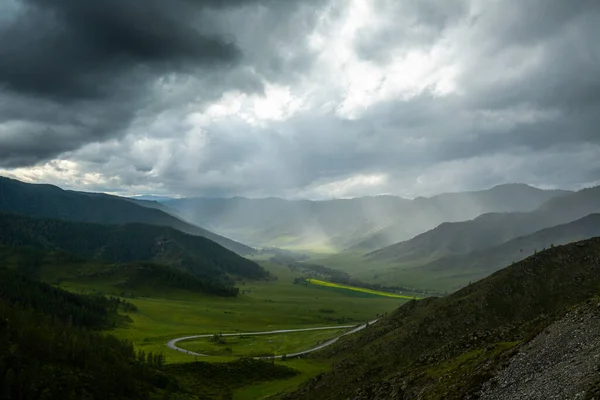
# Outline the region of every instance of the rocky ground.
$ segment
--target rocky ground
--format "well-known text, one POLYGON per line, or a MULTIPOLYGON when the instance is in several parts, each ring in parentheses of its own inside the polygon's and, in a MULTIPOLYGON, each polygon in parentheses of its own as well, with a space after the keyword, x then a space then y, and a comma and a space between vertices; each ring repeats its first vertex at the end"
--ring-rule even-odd
POLYGON ((600 378, 600 302, 594 300, 568 313, 565 317, 551 325, 521 349, 510 361, 506 367, 502 369, 489 381, 485 383, 480 394, 480 399, 491 400, 520 399, 579 399, 592 398, 587 392, 600 378))

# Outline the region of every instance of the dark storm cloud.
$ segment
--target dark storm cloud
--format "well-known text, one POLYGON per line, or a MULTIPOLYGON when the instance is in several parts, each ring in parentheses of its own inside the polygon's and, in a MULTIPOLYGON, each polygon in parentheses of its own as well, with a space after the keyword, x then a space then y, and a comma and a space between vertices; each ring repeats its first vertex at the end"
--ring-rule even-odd
MULTIPOLYGON (((13 43, 0 42, 0 54, 19 55, 7 61, 0 57, 0 78, 5 89, 0 95, 0 165, 27 165, 58 155, 77 164, 77 174, 100 172, 107 188, 132 187, 152 193, 219 196, 246 195, 286 195, 327 196, 320 187, 360 176, 386 176, 388 182, 360 193, 430 194, 448 190, 475 189, 512 181, 571 188, 598 180, 600 143, 600 47, 600 3, 596 0, 505 0, 501 1, 469 0, 278 1, 274 0, 204 1, 106 1, 102 2, 26 0, 10 12, 11 18, 0 17, 0 29, 12 31, 13 43), (252 94, 267 94, 269 86, 287 89, 305 105, 290 117, 258 117, 252 94), (440 94, 430 76, 448 67, 450 90, 440 94), (381 86, 393 82, 385 91, 368 87, 369 72, 381 73, 381 86), (433 83, 424 89, 402 75, 433 83), (203 114, 211 103, 218 106, 217 116, 203 114), (358 105, 349 113, 343 113, 346 102, 358 105), (363 15, 350 8, 373 7, 363 15), (191 114, 200 114, 199 123, 187 120, 191 114), (28 66, 24 60, 44 60, 28 66), (39 33, 28 34, 35 24, 39 33)), ((266 107, 276 108, 288 100, 274 96, 266 107)))
POLYGON ((204 35, 193 26, 203 6, 216 2, 115 0, 95 1, 57 0, 24 0, 21 9, 17 11, 14 19, 1 28, 0 36, 12 39, 0 41, 0 80, 8 90, 60 98, 103 97, 112 94, 121 74, 134 68, 143 67, 177 70, 189 63, 196 65, 224 61, 235 61, 240 55, 237 48, 223 37, 204 35))
MULTIPOLYGON (((0 15, 4 10, 4 17, 0 19, 0 94, 0 165, 11 167, 34 164, 89 143, 123 135, 137 111, 158 100, 150 97, 149 87, 160 75, 193 74, 196 78, 212 73, 222 73, 240 62, 242 55, 234 37, 208 21, 206 15, 210 11, 266 2, 258 0, 173 0, 114 0, 92 1, 66 0, 20 0, 0 6, 0 15), (211 26, 210 32, 203 27, 211 26)), ((212 88, 201 87, 207 100, 218 96, 219 91, 232 87, 253 91, 262 90, 255 77, 238 74, 237 78, 222 77, 219 83, 211 83, 212 88)))

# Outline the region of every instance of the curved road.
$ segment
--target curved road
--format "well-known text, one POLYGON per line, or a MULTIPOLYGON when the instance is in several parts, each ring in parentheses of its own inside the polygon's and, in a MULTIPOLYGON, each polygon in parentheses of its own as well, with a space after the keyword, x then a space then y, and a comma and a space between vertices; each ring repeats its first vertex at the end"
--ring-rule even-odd
MULTIPOLYGON (((335 326, 310 328, 268 331, 260 332, 244 332, 220 334, 224 337, 239 336, 251 336, 298 332, 309 331, 342 329, 353 328, 353 329, 341 335, 327 341, 313 348, 299 352, 284 355, 287 357, 296 357, 316 351, 331 345, 336 342, 342 337, 348 335, 358 332, 366 328, 367 324, 357 325, 335 326)), ((172 349, 189 355, 198 356, 209 357, 209 355, 194 352, 183 349, 177 346, 176 343, 180 341, 197 338, 205 338, 214 336, 214 334, 202 334, 200 335, 188 336, 174 339, 168 342, 167 346, 172 349)), ((376 318, 375 320, 368 322, 369 326, 370 325, 378 321, 376 318)), ((283 357, 283 355, 278 355, 273 357, 278 359, 283 357)), ((272 358, 270 357, 253 357, 256 358, 272 358)))

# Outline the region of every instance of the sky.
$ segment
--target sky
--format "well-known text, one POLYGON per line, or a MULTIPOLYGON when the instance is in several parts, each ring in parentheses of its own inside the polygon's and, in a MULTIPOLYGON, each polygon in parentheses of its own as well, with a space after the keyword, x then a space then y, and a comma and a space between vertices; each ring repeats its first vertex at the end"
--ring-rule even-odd
POLYGON ((521 182, 544 188, 578 189, 600 183, 600 0, 215 0, 0 0, 0 141, 0 174, 30 182, 53 183, 65 188, 130 195, 282 197, 320 199, 385 194, 412 197, 486 188, 502 183, 521 182))

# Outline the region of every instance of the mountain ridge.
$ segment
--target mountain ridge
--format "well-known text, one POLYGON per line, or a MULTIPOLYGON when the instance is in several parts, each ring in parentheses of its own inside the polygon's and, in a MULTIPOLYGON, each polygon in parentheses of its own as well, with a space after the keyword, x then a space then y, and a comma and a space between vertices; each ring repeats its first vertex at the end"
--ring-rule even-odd
POLYGON ((250 247, 186 222, 162 210, 143 206, 130 199, 101 193, 89 193, 65 190, 53 185, 45 184, 32 184, 0 176, 0 211, 43 218, 63 219, 78 222, 84 222, 110 224, 143 223, 160 226, 168 226, 186 233, 208 238, 239 254, 252 254, 255 250, 250 247))
POLYGON ((42 219, 0 212, 0 245, 18 247, 29 246, 53 251, 58 250, 76 254, 87 258, 115 263, 152 262, 174 266, 199 277, 228 281, 227 275, 231 274, 251 279, 263 279, 269 274, 255 262, 248 260, 204 237, 187 234, 170 227, 139 224, 113 225, 76 222, 54 219, 42 219))
POLYGON ((483 214, 471 220, 458 222, 446 222, 407 241, 397 243, 364 255, 367 259, 381 261, 400 263, 418 262, 424 259, 431 261, 441 257, 467 253, 498 245, 514 238, 527 235, 546 228, 570 222, 596 212, 600 212, 600 186, 591 188, 583 189, 577 192, 554 198, 543 204, 536 210, 530 212, 510 213, 489 213, 483 214))
POLYGON ((444 257, 420 266, 403 269, 390 270, 380 278, 386 282, 397 280, 405 282, 413 277, 411 283, 417 286, 444 288, 451 291, 457 290, 471 282, 481 279, 510 264, 518 262, 527 257, 545 249, 578 241, 600 236, 600 213, 595 213, 571 222, 546 228, 528 235, 515 238, 499 245, 465 254, 444 257))
POLYGON ((429 198, 408 199, 389 195, 363 197, 348 199, 318 200, 288 200, 277 198, 253 199, 238 197, 224 199, 216 198, 186 198, 163 202, 166 206, 174 208, 189 220, 225 235, 258 247, 307 248, 316 244, 326 248, 341 250, 358 245, 379 235, 384 237, 374 242, 388 241, 397 238, 408 238, 432 228, 444 221, 462 221, 490 211, 513 211, 535 209, 549 199, 569 192, 563 191, 548 191, 521 184, 510 184, 479 191, 443 194, 429 198))

